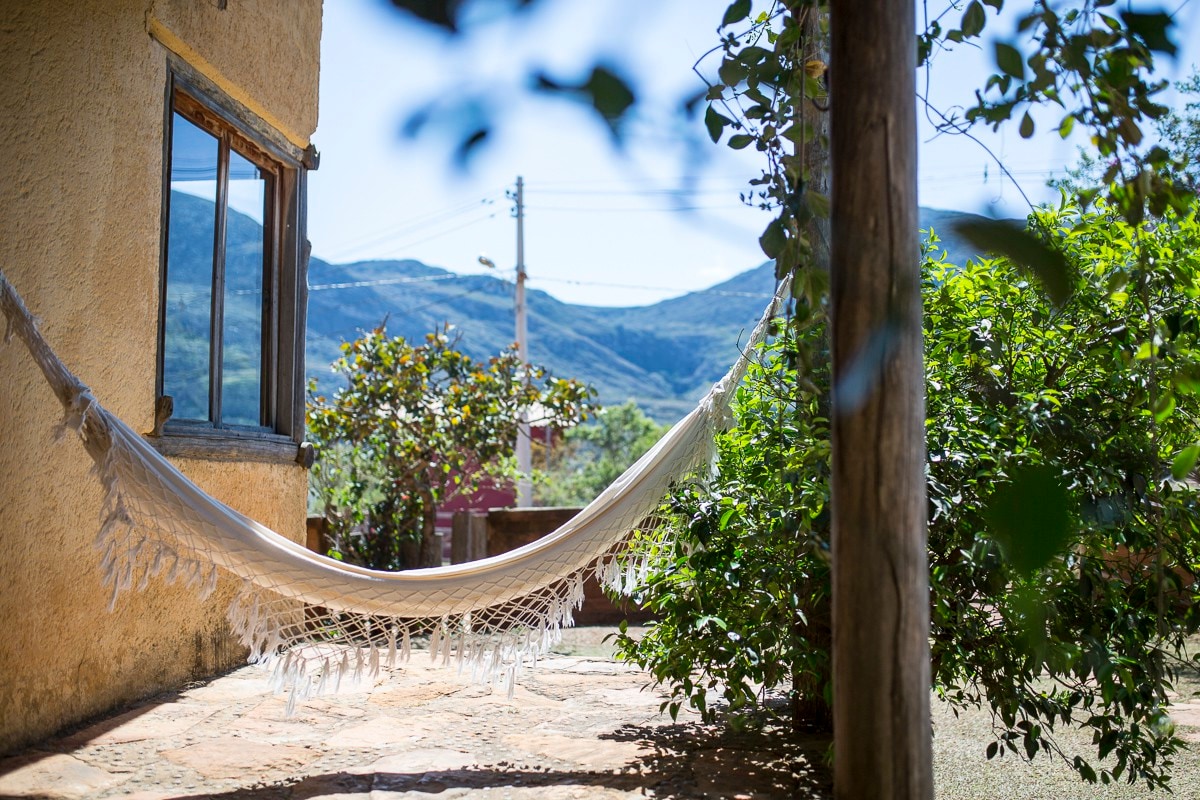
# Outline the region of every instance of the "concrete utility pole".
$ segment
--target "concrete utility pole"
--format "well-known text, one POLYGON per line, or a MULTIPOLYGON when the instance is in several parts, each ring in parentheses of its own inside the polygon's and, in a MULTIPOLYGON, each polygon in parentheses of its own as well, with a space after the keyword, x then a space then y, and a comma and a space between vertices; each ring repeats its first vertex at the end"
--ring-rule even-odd
POLYGON ((839 800, 932 800, 928 571, 927 566, 923 387, 916 176, 917 154, 915 95, 916 33, 912 3, 893 0, 831 0, 832 269, 831 273, 833 394, 831 504, 832 508, 835 797, 839 800))
MULTIPOLYGON (((519 360, 527 370, 529 362, 525 284, 527 276, 524 259, 524 220, 523 177, 517 176, 515 193, 508 193, 509 197, 515 200, 514 216, 517 222, 517 236, 516 241, 517 255, 514 305, 516 340, 519 360)), ((527 409, 522 409, 519 413, 515 450, 519 473, 516 500, 517 507, 530 507, 532 503, 531 435, 527 409)), ((497 266, 490 258, 481 255, 478 259, 479 263, 494 270, 497 266)))
MULTIPOLYGON (((525 286, 526 276, 524 253, 524 221, 523 178, 519 175, 516 180, 515 211, 517 237, 516 242, 516 274, 515 307, 516 340, 520 361, 527 369, 529 361, 525 286)), ((517 507, 528 507, 532 505, 531 456, 531 435, 527 410, 521 409, 515 451, 520 475, 518 479, 516 502, 517 507)))

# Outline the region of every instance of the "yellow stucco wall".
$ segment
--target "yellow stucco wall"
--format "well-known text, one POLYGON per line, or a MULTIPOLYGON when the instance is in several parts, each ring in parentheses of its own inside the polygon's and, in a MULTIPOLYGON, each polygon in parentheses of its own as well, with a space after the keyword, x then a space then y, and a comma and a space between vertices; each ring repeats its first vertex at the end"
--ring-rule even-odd
MULTIPOLYGON (((151 429, 155 379, 164 106, 168 46, 303 147, 316 125, 321 0, 231 0, 222 12, 214 0, 5 0, 0 6, 0 203, 5 233, 0 239, 0 267, 38 317, 48 341, 105 405, 141 432, 151 429)), ((92 542, 98 529, 101 493, 82 447, 74 436, 53 440, 62 411, 20 343, 0 346, 0 752, 8 751, 115 706, 229 666, 245 656, 229 636, 223 613, 233 587, 226 585, 204 605, 183 588, 154 585, 143 594, 125 594, 110 614, 92 542)), ((303 542, 307 473, 298 466, 187 461, 179 466, 209 492, 275 529, 303 542)))
POLYGON ((147 25, 153 36, 201 70, 230 95, 270 123, 300 147, 304 148, 317 124, 317 99, 321 0, 229 0, 227 12, 214 12, 215 0, 158 0, 152 3, 147 25))

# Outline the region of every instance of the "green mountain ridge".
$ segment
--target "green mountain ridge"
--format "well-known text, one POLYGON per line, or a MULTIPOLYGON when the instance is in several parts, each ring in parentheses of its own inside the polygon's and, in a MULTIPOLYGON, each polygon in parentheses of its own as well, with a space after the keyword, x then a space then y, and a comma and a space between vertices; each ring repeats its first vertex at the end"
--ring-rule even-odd
MULTIPOLYGON (((530 359, 559 376, 581 379, 596 387, 600 403, 614 406, 632 399, 659 422, 673 422, 687 413, 736 358, 774 290, 774 264, 766 262, 709 288, 649 305, 622 307, 600 307, 565 303, 533 287, 527 292, 530 359)), ((488 275, 462 276, 412 260, 378 260, 335 265, 314 257, 310 263, 306 371, 328 392, 341 382, 328 368, 339 355, 341 343, 385 322, 389 333, 418 341, 449 322, 462 350, 476 358, 490 357, 513 341, 513 284, 488 275)), ((920 226, 937 230, 951 261, 961 262, 973 252, 966 243, 948 233, 953 220, 976 215, 922 208, 920 226)), ((211 220, 207 201, 174 192, 172 202, 181 219, 211 220)), ((261 229, 252 221, 230 212, 229 240, 261 241, 261 229)))
MULTIPOLYGON (((635 309, 572 305, 532 288, 527 292, 530 359, 560 376, 578 378, 596 386, 602 404, 619 404, 631 398, 657 419, 673 420, 683 415, 737 356, 736 344, 740 331, 752 326, 769 299, 774 281, 769 263, 756 270, 760 289, 755 297, 741 299, 736 327, 701 319, 663 315, 662 303, 635 309)), ((310 264, 309 285, 368 283, 339 289, 315 289, 309 293, 308 373, 321 377, 323 366, 338 356, 340 343, 385 321, 388 332, 416 340, 450 322, 463 350, 478 359, 492 355, 513 341, 512 284, 489 276, 458 276, 412 261, 374 261, 335 266, 315 259, 310 264), (407 280, 412 282, 377 284, 378 280, 407 280)))

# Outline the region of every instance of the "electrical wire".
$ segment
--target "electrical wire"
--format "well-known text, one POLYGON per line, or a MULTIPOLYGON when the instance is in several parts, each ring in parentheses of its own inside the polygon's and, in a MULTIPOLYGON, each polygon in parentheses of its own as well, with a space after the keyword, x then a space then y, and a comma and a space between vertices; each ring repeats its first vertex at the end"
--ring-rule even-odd
MULTIPOLYGON (((493 205, 502 193, 498 190, 479 199, 456 204, 442 209, 415 216, 410 216, 389 227, 344 241, 331 249, 334 254, 330 260, 343 260, 351 253, 365 249, 418 230, 436 226, 469 214, 478 212, 481 206, 488 207, 493 205)), ((486 218, 494 217, 496 212, 493 210, 486 218)))
POLYGON ((525 188, 541 192, 545 192, 561 187, 576 189, 583 187, 610 186, 614 184, 622 188, 612 191, 637 191, 639 190, 624 188, 644 184, 654 188, 659 188, 665 185, 676 184, 685 185, 698 184, 708 181, 743 185, 747 177, 743 174, 710 176, 700 175, 681 176, 665 179, 631 176, 618 178, 586 179, 537 180, 526 182, 525 188))
POLYGON ((450 274, 413 277, 367 280, 329 283, 308 285, 308 292, 318 291, 364 287, 434 282, 438 281, 451 280, 473 276, 462 275, 450 273, 450 274))
POLYGON ((525 204, 525 210, 557 212, 602 213, 622 213, 633 214, 656 213, 669 213, 699 211, 726 210, 745 207, 741 204, 713 205, 683 205, 664 207, 647 207, 553 206, 535 205, 525 204))
MULTIPOLYGON (((482 277, 491 278, 491 275, 476 273, 464 274, 448 273, 428 276, 406 277, 316 284, 308 286, 309 292, 318 291, 378 286, 438 282, 482 277)), ((551 283, 626 289, 644 291, 678 291, 679 287, 675 287, 552 278, 539 276, 528 279, 530 284, 535 286, 540 283, 551 283)), ((703 294, 726 297, 767 298, 771 297, 771 293, 743 292, 715 289, 697 289, 687 294, 703 294)), ((416 312, 434 304, 458 298, 468 294, 484 292, 484 287, 467 287, 460 292, 441 298, 437 298, 414 308, 406 309, 406 313, 416 312)), ((498 277, 492 278, 505 286, 509 286, 509 281, 498 277)))
MULTIPOLYGON (((529 282, 533 284, 546 282, 584 286, 592 286, 650 291, 678 291, 679 287, 671 287, 603 282, 568 279, 547 278, 538 276, 536 279, 530 278, 529 282)), ((772 298, 772 293, 740 292, 711 288, 690 291, 684 294, 702 294, 727 297, 763 298, 772 298)))
MULTIPOLYGON (((494 218, 497 212, 493 212, 421 238, 399 242, 393 242, 390 247, 394 250, 412 247, 430 241, 437 239, 494 218)), ((332 262, 345 263, 346 256, 328 258, 332 262)), ((365 245, 354 249, 362 250, 365 245)))
POLYGON ((613 196, 654 197, 658 196, 667 197, 690 197, 703 194, 724 194, 746 188, 748 184, 744 181, 731 188, 723 187, 714 187, 691 189, 683 188, 615 189, 541 189, 537 191, 537 195, 556 196, 596 196, 600 195, 613 196))

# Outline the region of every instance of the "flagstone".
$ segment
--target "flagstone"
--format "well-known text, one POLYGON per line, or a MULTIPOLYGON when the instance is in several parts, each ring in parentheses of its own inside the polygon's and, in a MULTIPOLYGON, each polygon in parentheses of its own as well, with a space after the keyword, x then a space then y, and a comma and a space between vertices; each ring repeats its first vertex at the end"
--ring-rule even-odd
POLYGON ((85 798, 96 797, 107 790, 124 782, 128 776, 119 776, 89 764, 70 755, 60 753, 50 754, 37 753, 6 759, 0 762, 0 796, 7 797, 35 796, 43 797, 52 792, 59 798, 85 798))
POLYGON ((708 796, 745 800, 752 798, 769 798, 790 795, 791 773, 785 766, 771 763, 769 758, 730 748, 698 749, 691 760, 692 772, 697 788, 708 796))
POLYGON ((445 731, 445 726, 417 718, 400 719, 389 717, 377 717, 366 722, 344 728, 329 736, 325 741, 328 746, 334 748, 384 748, 417 741, 425 737, 429 732, 440 729, 445 731))
POLYGON ((328 738, 332 724, 314 725, 301 720, 293 721, 285 719, 257 718, 247 716, 233 720, 225 726, 225 732, 241 737, 274 744, 285 744, 319 746, 328 738))
MULTIPOLYGON (((680 740, 678 730, 698 717, 684 709, 678 726, 658 712, 661 693, 641 690, 649 677, 626 666, 551 655, 537 672, 523 672, 512 698, 500 687, 470 683, 470 676, 430 664, 418 653, 413 664, 342 692, 299 701, 289 716, 286 696, 272 696, 260 668, 247 667, 192 689, 122 713, 0 765, 0 797, 36 796, 50 800, 133 798, 137 800, 243 796, 263 800, 389 800, 400 798, 493 798, 511 800, 603 800, 614 798, 732 796, 755 787, 721 782, 739 758, 699 751, 700 740, 680 740)), ((741 776, 760 786, 775 787, 767 773, 753 770, 741 776)))
POLYGON ((459 749, 425 747, 411 749, 382 757, 360 768, 352 769, 353 773, 372 773, 376 775, 376 784, 408 776, 419 775, 431 772, 462 769, 472 765, 473 759, 470 753, 459 749))
POLYGON ((201 742, 181 748, 164 751, 161 756, 175 763, 192 768, 207 778, 270 778, 281 772, 293 773, 319 755, 319 751, 299 745, 262 743, 241 737, 226 736, 201 742))
POLYGON ((86 745, 109 745, 169 737, 183 733, 218 711, 219 706, 202 706, 182 704, 175 704, 168 706, 143 707, 93 725, 63 740, 65 744, 75 747, 86 745))
POLYGON ((353 775, 343 772, 333 774, 325 774, 306 777, 298 783, 289 787, 291 796, 305 800, 368 800, 371 790, 371 776, 353 775))
POLYGON ((181 693, 180 700, 186 702, 221 705, 235 701, 260 697, 271 692, 269 674, 259 667, 242 668, 253 677, 239 676, 235 675, 230 679, 220 679, 201 686, 195 686, 181 693))
POLYGON ((649 690, 644 690, 640 687, 632 687, 630 688, 616 688, 603 691, 591 691, 586 693, 583 698, 585 702, 600 702, 612 706, 631 707, 629 708, 650 706, 656 709, 661 702, 669 697, 667 693, 649 690))
POLYGON ((551 733, 530 733, 506 735, 503 740, 510 747, 543 757, 576 763, 594 769, 619 769, 635 765, 640 757, 650 752, 649 748, 634 742, 575 737, 551 733))
POLYGON ((463 682, 449 682, 442 680, 432 680, 432 681, 385 688, 372 694, 371 703, 385 707, 394 706, 408 707, 420 705, 439 698, 450 696, 463 689, 463 682))
POLYGON ((1174 722, 1178 725, 1193 727, 1200 727, 1200 703, 1194 702, 1185 702, 1171 705, 1169 709, 1169 715, 1174 722))

